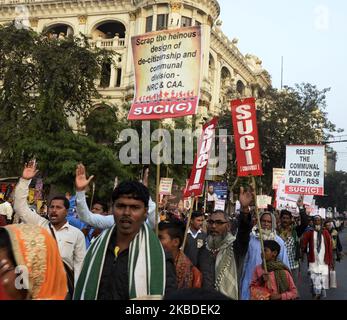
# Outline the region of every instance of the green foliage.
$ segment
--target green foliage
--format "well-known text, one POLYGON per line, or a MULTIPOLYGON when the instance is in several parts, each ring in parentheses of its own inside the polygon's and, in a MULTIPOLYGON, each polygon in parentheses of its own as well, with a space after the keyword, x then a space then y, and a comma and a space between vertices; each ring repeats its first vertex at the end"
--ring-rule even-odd
MULTIPOLYGON (((71 190, 73 186, 74 174, 76 164, 82 161, 87 167, 90 172, 96 176, 96 190, 97 196, 102 197, 109 195, 116 175, 123 179, 128 176, 125 171, 116 160, 114 149, 97 144, 98 140, 78 134, 74 134, 68 123, 68 117, 73 115, 79 117, 87 115, 92 106, 92 100, 99 97, 95 84, 95 79, 99 77, 102 64, 112 58, 114 53, 90 48, 87 39, 83 37, 69 37, 65 39, 50 39, 44 34, 37 34, 31 30, 17 29, 13 26, 0 27, 0 77, 2 81, 0 88, 0 147, 1 151, 0 158, 0 175, 16 175, 20 174, 24 162, 33 157, 37 159, 41 173, 46 183, 55 185, 62 191, 71 190)), ((110 136, 114 126, 106 131, 106 135, 110 136)))
MULTIPOLYGON (((328 119, 328 115, 325 111, 326 107, 326 94, 330 89, 319 90, 315 85, 304 83, 293 88, 287 87, 281 91, 270 87, 265 93, 264 97, 257 100, 257 117, 259 136, 259 140, 263 165, 264 177, 257 177, 257 185, 265 193, 270 194, 272 189, 272 169, 276 167, 280 168, 285 166, 285 161, 286 145, 293 144, 320 144, 328 139, 333 132, 342 132, 334 126, 328 119)), ((219 128, 223 128, 228 129, 228 134, 233 134, 232 124, 230 110, 226 109, 222 114, 219 123, 219 128)), ((235 182, 236 177, 236 162, 232 160, 228 162, 228 170, 224 178, 231 183, 235 182)), ((228 151, 230 159, 236 159, 234 141, 228 151)), ((236 185, 238 186, 246 183, 248 179, 240 179, 236 185)))
POLYGON ((342 212, 347 210, 347 172, 337 171, 337 172, 330 174, 325 177, 324 187, 326 196, 322 196, 317 198, 316 203, 318 206, 326 208, 331 207, 333 208, 336 207, 338 212, 342 212))

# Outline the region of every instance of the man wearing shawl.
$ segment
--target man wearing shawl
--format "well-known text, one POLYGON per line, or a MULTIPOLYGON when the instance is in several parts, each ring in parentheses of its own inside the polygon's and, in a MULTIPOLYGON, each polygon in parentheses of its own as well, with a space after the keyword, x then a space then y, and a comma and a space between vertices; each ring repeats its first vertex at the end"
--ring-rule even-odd
POLYGON ((239 277, 243 259, 247 250, 249 240, 249 236, 251 228, 251 215, 249 212, 249 206, 252 201, 253 196, 250 190, 246 191, 241 188, 240 196, 239 200, 242 206, 238 221, 238 229, 236 237, 231 233, 231 224, 230 217, 224 212, 219 210, 212 213, 208 220, 208 234, 205 245, 200 249, 198 257, 198 267, 202 274, 202 288, 207 289, 215 289, 229 298, 236 300, 239 298, 239 277))
POLYGON ((62 300, 66 297, 68 290, 67 286, 66 275, 56 242, 46 229, 38 226, 22 224, 20 225, 13 224, 0 229, 0 284, 4 292, 0 295, 0 299, 23 300, 21 299, 42 300, 62 300), (22 288, 18 288, 15 284, 19 276, 18 272, 20 269, 23 273, 21 275, 23 282, 22 288))
MULTIPOLYGON (((258 226, 255 225, 252 230, 250 237, 248 248, 244 262, 242 275, 241 280, 241 300, 250 300, 250 285, 252 278, 253 273, 257 265, 259 265, 262 263, 261 250, 261 245, 260 243, 258 226)), ((260 217, 260 222, 263 236, 263 240, 275 240, 280 246, 280 252, 278 258, 281 261, 289 268, 290 268, 287 252, 284 241, 276 234, 276 220, 273 214, 269 212, 264 212, 260 217)))
MULTIPOLYGON (((89 247, 76 287, 74 296, 74 300, 125 300, 151 296, 160 297, 172 289, 176 289, 176 278, 172 259, 167 259, 159 240, 145 222, 147 217, 149 196, 149 191, 144 185, 138 182, 123 182, 113 190, 112 196, 115 225, 111 228, 104 231, 89 247)), ((84 191, 92 177, 86 179, 84 167, 79 166, 76 172, 76 191, 84 191)))
POLYGON ((306 232, 303 236, 302 243, 302 249, 303 253, 307 253, 307 246, 309 250, 308 255, 309 269, 312 285, 312 294, 314 299, 318 299, 326 297, 326 289, 329 289, 329 272, 333 267, 332 242, 331 237, 328 231, 322 227, 322 218, 318 215, 314 217, 314 229, 306 232))

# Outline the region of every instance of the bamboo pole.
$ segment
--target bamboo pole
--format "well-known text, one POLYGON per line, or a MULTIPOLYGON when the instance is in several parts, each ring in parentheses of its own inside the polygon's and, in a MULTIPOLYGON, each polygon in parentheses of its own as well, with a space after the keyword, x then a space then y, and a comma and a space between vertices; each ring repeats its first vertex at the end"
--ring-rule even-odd
POLYGON ((258 228, 259 232, 259 236, 261 247, 262 257, 264 270, 267 274, 267 268, 265 259, 265 255, 263 239, 262 230, 260 221, 259 212, 257 204, 256 184, 256 183, 255 179, 256 178, 252 177, 253 191, 255 203, 255 209, 257 220, 258 228))
POLYGON ((90 210, 92 208, 93 202, 95 191, 95 184, 93 181, 92 186, 92 194, 90 204, 90 210))
MULTIPOLYGON (((157 237, 159 233, 158 225, 159 215, 159 209, 160 197, 159 193, 160 179, 160 152, 158 147, 157 162, 157 168, 156 187, 156 211, 155 226, 155 230, 157 237)), ((159 134, 161 137, 162 124, 161 120, 159 120, 159 134)))
POLYGON ((204 206, 204 215, 206 212, 207 198, 208 194, 207 196, 208 190, 208 183, 209 182, 205 181, 205 191, 204 206))
POLYGON ((190 199, 192 199, 192 201, 190 209, 188 216, 188 220, 187 221, 185 233, 183 243, 181 249, 183 252, 184 250, 187 238, 188 231, 190 227, 191 217, 194 205, 195 196, 194 198, 194 196, 190 199))

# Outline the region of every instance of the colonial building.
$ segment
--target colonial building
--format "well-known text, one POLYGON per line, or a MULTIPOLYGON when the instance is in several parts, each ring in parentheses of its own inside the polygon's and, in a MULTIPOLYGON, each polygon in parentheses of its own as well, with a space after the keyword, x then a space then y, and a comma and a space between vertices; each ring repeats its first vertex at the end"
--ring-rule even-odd
POLYGON ((38 32, 49 31, 53 36, 58 37, 82 33, 88 36, 93 47, 98 47, 112 49, 119 53, 116 65, 105 65, 103 69, 103 76, 97 81, 99 90, 103 97, 100 101, 95 101, 95 107, 105 103, 117 107, 120 111, 123 104, 132 100, 134 91, 134 72, 131 49, 131 37, 151 31, 197 25, 201 25, 204 33, 203 50, 202 84, 199 114, 217 114, 231 97, 241 97, 253 95, 259 97, 266 88, 271 85, 270 77, 267 71, 263 69, 261 60, 253 55, 242 55, 237 47, 237 39, 229 40, 221 29, 221 23, 218 19, 220 12, 220 7, 217 0, 194 0, 186 1, 175 0, 171 1, 153 0, 23 0, 0 0, 0 24, 4 24, 14 20, 19 20, 38 32))

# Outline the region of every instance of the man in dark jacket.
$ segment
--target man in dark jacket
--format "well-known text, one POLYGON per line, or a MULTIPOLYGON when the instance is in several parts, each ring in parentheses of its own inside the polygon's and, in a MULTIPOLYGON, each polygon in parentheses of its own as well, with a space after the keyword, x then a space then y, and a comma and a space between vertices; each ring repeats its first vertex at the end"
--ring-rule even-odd
POLYGON ((206 239, 207 235, 206 233, 202 231, 202 226, 204 219, 204 214, 199 211, 194 211, 192 214, 190 227, 188 231, 187 237, 187 241, 184 252, 189 259, 190 259, 194 266, 198 265, 197 264, 198 256, 199 249, 202 248, 206 239))
POLYGON ((237 300, 239 296, 239 282, 243 259, 248 248, 249 236, 252 226, 249 206, 253 200, 253 196, 250 190, 245 191, 242 187, 239 200, 241 204, 240 214, 238 218, 238 231, 236 237, 231 233, 230 217, 225 212, 221 211, 216 211, 210 215, 208 222, 208 234, 205 246, 200 250, 198 258, 198 267, 203 275, 203 283, 202 287, 206 289, 212 289, 214 288, 230 298, 237 300))

